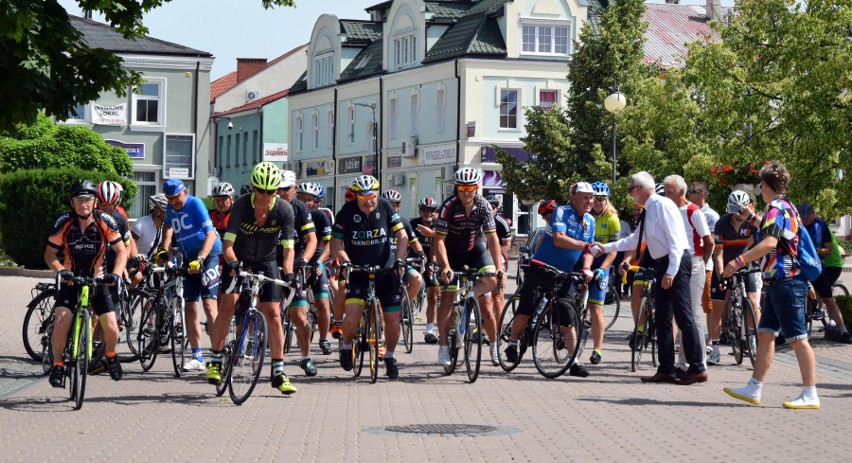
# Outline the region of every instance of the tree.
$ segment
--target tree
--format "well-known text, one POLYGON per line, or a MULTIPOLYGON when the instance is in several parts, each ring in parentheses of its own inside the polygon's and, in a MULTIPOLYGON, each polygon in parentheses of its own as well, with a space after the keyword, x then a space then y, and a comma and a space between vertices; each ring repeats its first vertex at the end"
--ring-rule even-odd
MULTIPOLYGON (((84 41, 81 33, 71 25, 67 12, 56 0, 5 0, 0 3, 0 99, 3 103, 3 109, 0 113, 0 134, 12 130, 16 123, 33 123, 39 110, 63 120, 77 106, 94 100, 104 91, 113 91, 120 96, 126 95, 129 88, 136 86, 141 82, 140 73, 123 68, 121 59, 107 50, 90 48, 84 41)), ((145 36, 147 31, 142 22, 143 15, 170 0, 77 0, 81 8, 102 13, 108 23, 117 29, 129 41, 145 36)), ((261 0, 265 8, 276 6, 295 7, 295 0, 261 0)))

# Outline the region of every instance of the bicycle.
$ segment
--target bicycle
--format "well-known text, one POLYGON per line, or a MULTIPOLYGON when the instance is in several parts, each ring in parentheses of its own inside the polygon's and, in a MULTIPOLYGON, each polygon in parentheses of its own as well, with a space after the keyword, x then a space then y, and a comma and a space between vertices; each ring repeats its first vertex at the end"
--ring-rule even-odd
MULTIPOLYGON (((519 337, 517 346, 518 356, 518 362, 510 362, 505 357, 505 348, 511 337, 511 332, 520 299, 520 287, 523 285, 519 285, 518 289, 507 301, 505 305, 498 324, 499 329, 497 342, 498 358, 502 369, 507 372, 513 371, 519 364, 529 346, 529 342, 533 337, 533 329, 538 318, 542 313, 552 297, 554 291, 550 290, 545 293, 519 337)), ((519 272, 526 272, 531 264, 525 262, 519 272)))
MULTIPOLYGON (((407 291, 409 284, 404 281, 407 270, 399 271, 399 276, 401 299, 400 321, 403 344, 407 353, 412 353, 414 341, 413 326, 415 318, 415 307, 418 307, 417 311, 419 314, 419 306, 421 302, 417 301, 411 301, 407 291)), ((415 265, 420 266, 422 263, 420 258, 405 258, 406 265, 415 265)), ((425 296, 425 281, 420 288, 419 295, 425 296)))
MULTIPOLYGON (((309 331, 309 343, 313 341, 317 328, 318 314, 314 299, 313 291, 308 288, 308 283, 310 280, 308 272, 313 272, 313 267, 311 263, 303 262, 294 265, 294 269, 295 287, 297 291, 304 291, 308 307, 306 314, 309 331)), ((290 353, 294 338, 298 341, 296 334, 296 328, 291 319, 288 304, 281 304, 281 312, 282 326, 284 334, 284 353, 290 353)))
MULTIPOLYGON (((378 369, 379 350, 382 339, 382 313, 378 304, 375 285, 376 279, 395 268, 384 268, 380 266, 358 266, 350 263, 341 267, 341 271, 348 268, 347 281, 351 279, 352 273, 365 273, 368 278, 367 283, 366 302, 355 336, 352 341, 353 373, 355 377, 359 377, 362 371, 365 351, 369 351, 370 383, 376 383, 378 375, 378 369)), ((342 345, 339 350, 340 355, 344 355, 342 345)))
POLYGON ((638 318, 635 322, 634 328, 630 339, 631 355, 631 372, 637 371, 644 351, 650 350, 653 366, 657 368, 656 337, 654 317, 655 310, 653 290, 657 279, 653 276, 656 269, 648 268, 642 268, 638 266, 629 266, 628 271, 638 272, 640 270, 646 273, 647 277, 642 288, 643 292, 638 313, 638 318))
MULTIPOLYGON (((806 306, 806 317, 807 333, 810 338, 813 327, 813 321, 819 321, 823 324, 819 331, 824 332, 826 329, 831 328, 834 321, 831 320, 826 307, 816 295, 812 287, 809 282, 809 287, 808 300, 806 306)), ((839 296, 849 295, 847 288, 841 282, 835 282, 832 286, 832 295, 835 299, 839 296)))
POLYGON ((469 383, 476 382, 480 370, 483 339, 481 310, 474 292, 474 285, 479 278, 486 277, 497 277, 496 273, 481 273, 476 270, 472 270, 465 266, 461 271, 454 271, 455 286, 457 291, 453 305, 453 320, 451 328, 447 334, 451 365, 444 367, 445 374, 450 375, 455 371, 459 358, 459 351, 464 345, 464 360, 469 383))
POLYGON ((620 313, 620 301, 621 297, 618 283, 620 279, 617 275, 615 265, 609 268, 610 272, 607 284, 607 291, 605 300, 602 308, 606 322, 605 327, 605 331, 609 331, 616 321, 620 313))
POLYGON ((45 349, 50 350, 50 338, 49 334, 53 321, 53 301, 55 297, 56 289, 55 283, 40 282, 31 290, 32 298, 27 305, 27 311, 24 318, 22 331, 24 347, 27 353, 35 362, 42 363, 44 356, 45 349))
POLYGON ((728 336, 734 357, 737 364, 742 364, 745 352, 747 351, 753 368, 757 349, 757 320, 755 310, 747 296, 745 282, 748 274, 761 272, 759 269, 750 270, 740 269, 733 274, 729 280, 730 296, 725 306, 723 325, 724 329, 728 336))
MULTIPOLYGON (((216 387, 217 396, 223 394, 226 384, 231 400, 237 405, 241 405, 249 398, 255 387, 262 371, 268 337, 268 330, 266 318, 257 307, 261 286, 268 283, 290 288, 289 284, 285 281, 264 276, 262 273, 255 273, 241 269, 238 274, 241 279, 241 289, 235 313, 231 320, 231 324, 225 346, 222 368, 222 379, 216 387)), ((282 301, 288 306, 296 291, 290 291, 289 296, 282 301)))

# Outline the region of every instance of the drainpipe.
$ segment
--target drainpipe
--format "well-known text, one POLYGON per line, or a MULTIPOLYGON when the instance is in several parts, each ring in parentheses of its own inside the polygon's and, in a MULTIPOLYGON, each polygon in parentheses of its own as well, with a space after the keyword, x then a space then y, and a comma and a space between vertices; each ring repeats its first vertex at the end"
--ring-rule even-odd
POLYGON ((456 163, 454 167, 454 171, 460 167, 461 157, 461 138, 460 140, 461 132, 462 98, 461 93, 462 87, 461 78, 459 72, 459 59, 455 59, 455 76, 457 80, 457 113, 456 136, 457 150, 456 163))
MULTIPOLYGON (((191 127, 193 127, 193 133, 196 134, 195 141, 196 145, 194 151, 194 155, 197 160, 198 148, 200 141, 198 136, 198 112, 197 107, 199 99, 198 97, 199 87, 199 80, 198 76, 200 67, 200 61, 196 61, 195 71, 193 77, 193 89, 191 109, 191 127)), ((197 162, 196 162, 194 175, 195 181, 193 182, 195 187, 194 193, 198 194, 199 187, 198 183, 198 171, 199 167, 197 162)), ((207 172, 209 173, 210 169, 209 158, 208 161, 207 172)), ((209 124, 208 126, 208 137, 209 135, 209 124)))
MULTIPOLYGON (((333 175, 333 185, 332 198, 335 198, 338 191, 338 176, 337 155, 337 139, 336 134, 338 127, 338 89, 335 85, 333 92, 333 115, 334 119, 332 137, 332 153, 333 175)), ((340 205, 335 201, 334 207, 338 210, 340 209, 340 205)))
POLYGON ((376 144, 377 148, 376 153, 377 158, 376 161, 376 170, 377 178, 382 185, 384 182, 382 178, 382 153, 383 147, 382 143, 383 137, 383 120, 382 116, 383 112, 383 76, 379 76, 379 87, 377 107, 378 114, 376 123, 378 124, 377 137, 376 144))
POLYGON ((259 145, 258 148, 260 152, 258 158, 262 163, 264 156, 264 150, 263 146, 264 144, 263 140, 264 118, 263 106, 257 107, 257 112, 259 116, 259 120, 258 141, 259 145))

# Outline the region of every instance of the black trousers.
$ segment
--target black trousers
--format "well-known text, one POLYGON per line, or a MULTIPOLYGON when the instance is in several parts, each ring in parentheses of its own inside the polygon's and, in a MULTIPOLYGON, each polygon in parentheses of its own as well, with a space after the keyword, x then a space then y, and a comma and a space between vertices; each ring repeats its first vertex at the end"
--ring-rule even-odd
POLYGON ((691 373, 705 370, 702 360, 704 346, 692 311, 690 286, 691 272, 691 257, 687 249, 681 258, 679 267, 670 288, 664 290, 661 283, 669 264, 669 259, 668 255, 656 261, 656 275, 657 283, 654 288, 655 306, 655 325, 659 350, 659 362, 658 373, 671 374, 675 373, 675 354, 672 319, 674 318, 682 332, 685 356, 690 365, 689 369, 691 373))

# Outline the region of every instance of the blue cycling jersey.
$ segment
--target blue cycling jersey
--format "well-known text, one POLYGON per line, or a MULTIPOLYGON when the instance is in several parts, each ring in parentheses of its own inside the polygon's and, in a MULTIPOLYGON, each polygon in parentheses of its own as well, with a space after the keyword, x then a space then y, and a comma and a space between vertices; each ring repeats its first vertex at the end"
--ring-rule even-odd
POLYGON ((587 242, 594 242, 595 222, 593 216, 587 213, 581 218, 577 211, 570 205, 559 206, 554 212, 546 228, 541 243, 532 258, 543 262, 566 272, 574 271, 584 251, 564 249, 555 245, 553 237, 554 233, 561 232, 565 233, 568 237, 587 242))
MULTIPOLYGON (((209 214, 202 200, 193 196, 187 196, 185 206, 179 210, 175 210, 170 203, 167 208, 166 222, 172 227, 174 239, 172 243, 177 245, 183 254, 189 258, 195 257, 201 249, 206 237, 206 232, 215 231, 209 214)), ((222 253, 221 240, 217 239, 209 255, 218 255, 222 253)))

